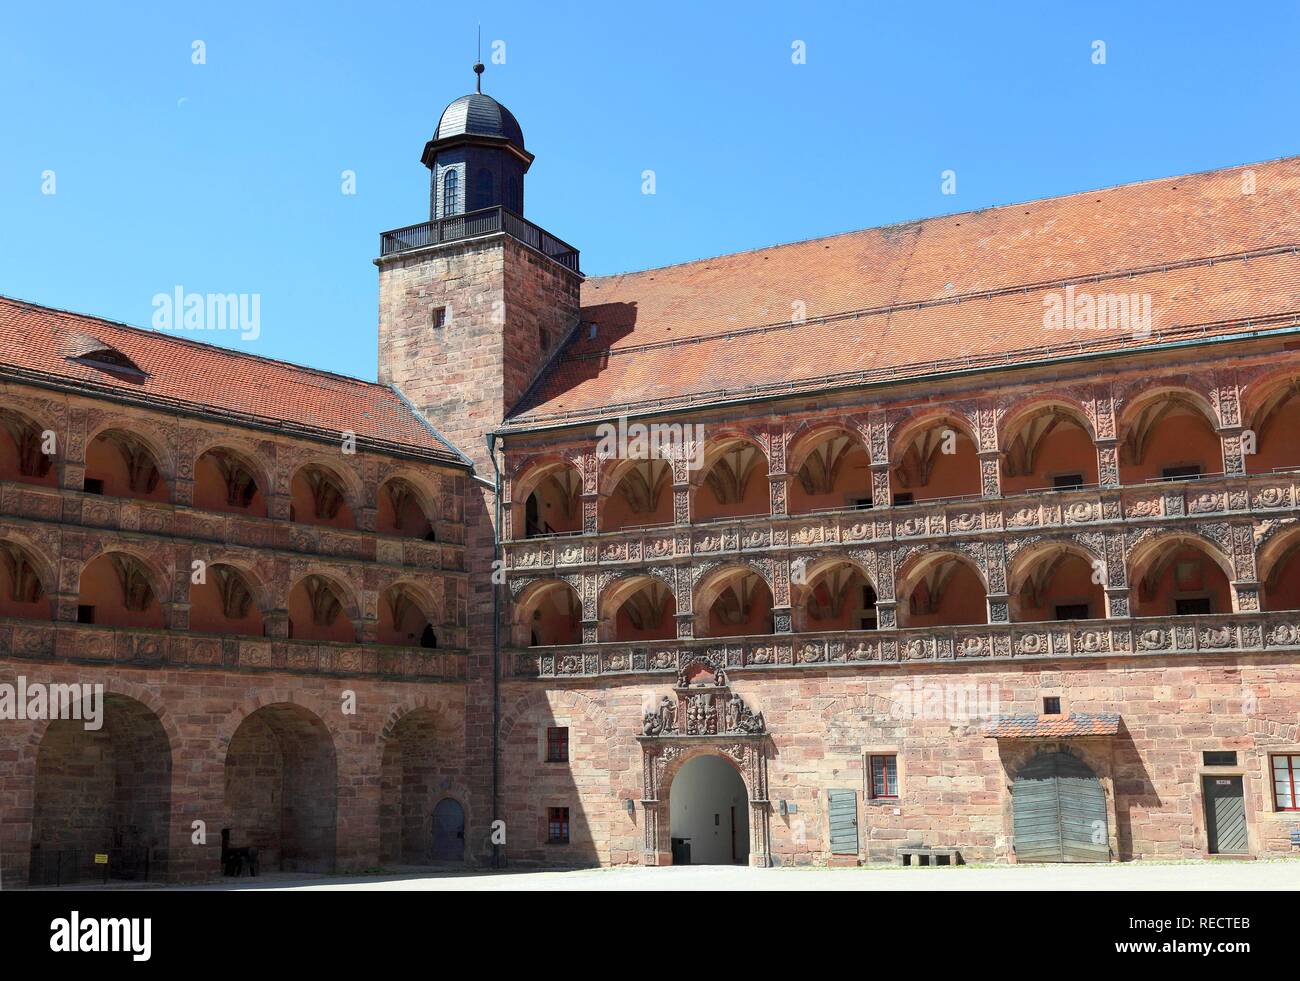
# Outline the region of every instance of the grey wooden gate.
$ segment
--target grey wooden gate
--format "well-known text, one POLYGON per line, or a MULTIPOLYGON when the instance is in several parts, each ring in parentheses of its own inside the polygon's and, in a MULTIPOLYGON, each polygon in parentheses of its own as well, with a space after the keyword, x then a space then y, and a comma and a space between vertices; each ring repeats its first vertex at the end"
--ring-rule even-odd
POLYGON ((1203 778, 1208 850, 1213 854, 1246 854, 1248 850, 1248 841, 1242 777, 1208 777, 1203 778))
POLYGON ((832 855, 858 855, 857 800, 856 790, 851 789, 828 789, 828 805, 830 844, 830 850, 832 855))
POLYGON ((1104 862, 1109 860, 1109 836, 1105 795, 1099 780, 1089 767, 1076 757, 1064 752, 1039 753, 1017 775, 1013 784, 1013 824, 1015 853, 1019 862, 1104 862))

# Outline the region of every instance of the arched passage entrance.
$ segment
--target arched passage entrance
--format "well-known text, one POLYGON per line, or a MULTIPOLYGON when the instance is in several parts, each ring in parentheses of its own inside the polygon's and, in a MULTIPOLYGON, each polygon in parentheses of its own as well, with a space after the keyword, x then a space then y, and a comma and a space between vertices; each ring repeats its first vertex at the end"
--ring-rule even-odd
POLYGON ((1037 753, 1016 775, 1012 790, 1014 845, 1017 862, 1105 862, 1109 860, 1109 838, 1106 796, 1100 780, 1090 767, 1076 756, 1063 751, 1037 753))
POLYGON ((97 877, 103 870, 94 864, 95 854, 109 854, 109 874, 114 877, 159 879, 165 874, 169 832, 172 762, 170 742, 159 718, 146 706, 130 697, 112 693, 104 695, 102 727, 91 731, 82 720, 67 717, 50 723, 42 739, 37 756, 32 834, 31 882, 38 885, 75 882, 80 878, 97 877))
POLYGON ((299 706, 281 703, 260 708, 243 720, 230 742, 225 765, 226 827, 231 828, 231 847, 257 847, 261 869, 310 872, 333 871, 335 856, 337 808, 337 765, 334 745, 328 729, 316 715, 299 706))
MULTIPOLYGON (((449 860, 437 855, 438 819, 435 807, 437 797, 447 785, 445 773, 451 762, 452 753, 444 744, 438 717, 432 710, 425 708, 408 713, 397 722, 385 743, 382 758, 380 828, 380 861, 416 865, 449 860)), ((463 857, 463 836, 459 849, 452 858, 458 861, 463 857)))
POLYGON ((708 657, 697 657, 680 670, 674 692, 646 705, 639 741, 643 752, 644 865, 745 863, 765 868, 771 864, 767 761, 771 748, 763 713, 754 711, 729 686, 723 666, 708 657), (691 838, 692 855, 687 859, 682 839, 691 838))
POLYGON ((673 864, 718 865, 749 864, 749 801, 744 783, 735 767, 721 756, 709 754, 696 757, 685 763, 673 779, 669 801, 673 864))

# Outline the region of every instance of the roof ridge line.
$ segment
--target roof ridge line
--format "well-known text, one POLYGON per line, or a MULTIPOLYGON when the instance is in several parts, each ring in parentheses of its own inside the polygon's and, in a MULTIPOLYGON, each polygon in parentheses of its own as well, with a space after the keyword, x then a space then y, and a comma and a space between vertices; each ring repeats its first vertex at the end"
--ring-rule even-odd
POLYGON ((1061 200, 1145 185, 1209 176, 1234 170, 1292 161, 1300 164, 1300 154, 1291 154, 1277 157, 1231 164, 1209 169, 1122 182, 1068 192, 939 214, 853 229, 722 253, 647 268, 624 270, 601 275, 592 275, 589 280, 605 280, 656 272, 712 261, 801 245, 868 232, 901 229, 914 225, 1012 208, 1061 200))
POLYGON ((983 355, 906 363, 752 386, 744 389, 712 389, 652 400, 606 404, 545 415, 522 414, 507 418, 502 427, 525 431, 541 427, 577 425, 636 409, 638 416, 664 412, 692 411, 739 400, 804 394, 849 387, 893 383, 908 384, 931 375, 951 373, 965 366, 969 371, 995 371, 1013 367, 1036 367, 1073 354, 1080 357, 1146 353, 1204 338, 1208 341, 1231 340, 1239 335, 1229 332, 1233 327, 1250 329, 1256 325, 1300 328, 1300 308, 1259 318, 1235 318, 1185 326, 1152 334, 1152 343, 1133 348, 1105 346, 1125 336, 1113 335, 1098 339, 1089 346, 1077 341, 1052 348, 1034 347, 983 355), (916 367, 929 367, 929 372, 915 376, 898 374, 916 367), (1008 361, 1027 352, 1037 356, 1028 360, 1008 361))
POLYGON ((283 359, 260 355, 186 337, 176 336, 160 330, 136 326, 97 315, 47 305, 0 293, 0 303, 7 303, 17 307, 82 318, 114 328, 154 338, 160 338, 170 343, 180 344, 217 352, 235 357, 251 359, 262 363, 279 365, 300 371, 365 386, 384 389, 389 387, 376 381, 371 381, 283 359))
POLYGON ((691 345, 721 338, 739 337, 779 330, 788 330, 862 317, 886 315, 905 310, 925 309, 1022 293, 1028 293, 1092 282, 1101 282, 1128 277, 1151 275, 1172 270, 1211 266, 1217 263, 1267 257, 1300 251, 1300 242, 1230 253, 1100 273, 1090 273, 1059 280, 1020 284, 926 300, 909 301, 826 314, 797 321, 784 320, 619 348, 568 354, 561 360, 575 361, 637 353, 664 348, 691 345))

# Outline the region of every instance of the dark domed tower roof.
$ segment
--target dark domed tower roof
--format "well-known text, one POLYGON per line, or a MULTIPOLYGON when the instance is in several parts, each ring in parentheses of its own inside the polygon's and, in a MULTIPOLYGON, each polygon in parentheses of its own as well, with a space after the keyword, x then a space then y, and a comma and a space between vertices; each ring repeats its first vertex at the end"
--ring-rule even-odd
POLYGON ((521 127, 511 112, 491 97, 480 93, 471 93, 456 99, 443 111, 432 140, 439 141, 461 135, 503 138, 523 149, 525 145, 521 127))

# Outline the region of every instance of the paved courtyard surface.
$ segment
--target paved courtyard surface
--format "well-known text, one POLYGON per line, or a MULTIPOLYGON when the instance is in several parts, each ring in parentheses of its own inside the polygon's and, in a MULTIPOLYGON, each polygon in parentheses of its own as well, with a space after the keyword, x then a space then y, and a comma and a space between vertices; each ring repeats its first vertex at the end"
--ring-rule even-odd
POLYGON ((623 891, 722 890, 765 891, 802 890, 836 891, 1097 890, 1300 890, 1300 860, 1257 862, 1194 862, 1174 864, 1134 863, 1103 865, 969 867, 914 869, 892 868, 853 869, 795 868, 762 869, 722 866, 693 866, 658 868, 632 867, 551 872, 505 871, 497 872, 424 871, 388 875, 338 876, 275 875, 186 888, 329 890, 420 890, 443 891, 522 890, 555 891, 578 890, 623 891))

